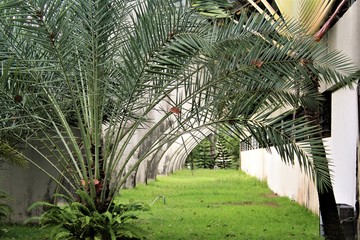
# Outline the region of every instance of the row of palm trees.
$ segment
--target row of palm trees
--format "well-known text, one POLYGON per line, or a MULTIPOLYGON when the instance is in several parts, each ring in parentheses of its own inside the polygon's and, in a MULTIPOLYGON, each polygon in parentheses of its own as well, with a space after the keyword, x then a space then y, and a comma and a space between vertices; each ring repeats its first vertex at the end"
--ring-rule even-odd
POLYGON ((82 0, 5 0, 0 2, 0 139, 7 144, 14 142, 31 149, 43 156, 41 160, 23 156, 28 161, 41 169, 58 184, 61 192, 68 196, 70 201, 76 201, 79 189, 91 199, 100 213, 108 210, 113 199, 128 180, 145 163, 156 164, 164 153, 163 146, 168 146, 184 133, 193 134, 211 126, 225 128, 241 139, 247 139, 250 134, 256 138, 262 147, 274 147, 286 162, 299 161, 304 170, 316 181, 320 193, 325 193, 332 188, 319 125, 316 119, 306 116, 284 121, 285 117, 301 109, 317 109, 323 100, 317 88, 318 81, 348 86, 358 77, 357 69, 340 53, 327 53, 327 47, 305 35, 299 25, 281 21, 257 14, 219 20, 203 17, 184 3, 174 3, 168 0, 136 1, 82 0), (274 113, 287 108, 286 114, 278 116, 274 113))

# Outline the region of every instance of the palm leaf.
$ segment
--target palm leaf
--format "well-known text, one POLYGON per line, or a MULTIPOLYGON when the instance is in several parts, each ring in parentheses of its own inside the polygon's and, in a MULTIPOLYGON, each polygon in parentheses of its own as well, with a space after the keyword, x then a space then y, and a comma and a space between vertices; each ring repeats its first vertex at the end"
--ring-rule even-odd
POLYGON ((333 0, 329 0, 315 1, 311 0, 303 1, 299 1, 295 0, 291 1, 277 0, 276 3, 282 15, 286 21, 296 20, 300 25, 306 29, 306 35, 313 35, 319 30, 326 19, 335 1, 333 0))
POLYGON ((192 2, 192 8, 196 11, 197 11, 204 16, 210 17, 213 18, 227 18, 231 15, 229 11, 232 6, 233 5, 227 2, 228 1, 218 0, 209 1, 203 0, 196 0, 192 2))
POLYGON ((17 165, 21 167, 25 167, 28 166, 28 163, 22 153, 21 153, 13 147, 8 144, 10 143, 0 140, 0 159, 4 160, 7 162, 17 165))

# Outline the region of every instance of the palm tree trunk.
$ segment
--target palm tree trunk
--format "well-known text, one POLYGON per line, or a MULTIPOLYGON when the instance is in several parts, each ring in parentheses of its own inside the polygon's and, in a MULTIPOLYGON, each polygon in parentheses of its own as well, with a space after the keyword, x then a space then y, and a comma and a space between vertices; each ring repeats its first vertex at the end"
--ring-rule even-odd
MULTIPOLYGON (((325 238, 329 240, 346 240, 343 230, 341 226, 339 217, 335 198, 333 189, 332 185, 322 190, 318 189, 318 195, 320 212, 322 220, 325 238)), ((322 149, 322 153, 326 154, 324 146, 322 149)), ((330 174, 328 164, 326 164, 328 173, 330 174)))
MULTIPOLYGON (((318 195, 320 212, 322 220, 325 237, 328 240, 346 240, 343 230, 341 227, 340 222, 337 206, 332 185, 330 182, 329 185, 323 189, 317 189, 318 195)), ((305 108, 305 114, 309 120, 320 126, 321 119, 320 110, 320 106, 316 107, 318 108, 312 109, 305 108)), ((311 149, 313 156, 314 160, 315 172, 317 172, 317 162, 316 158, 322 159, 326 159, 326 151, 324 146, 322 142, 322 148, 313 148, 311 145, 311 149)), ((330 171, 329 166, 327 161, 321 163, 323 171, 327 171, 330 176, 330 171)), ((318 137, 322 140, 322 133, 318 133, 318 137)), ((314 84, 318 84, 316 80, 314 80, 314 84)))
POLYGON ((334 197, 334 193, 332 188, 325 190, 322 192, 318 191, 319 202, 320 210, 321 215, 323 224, 324 232, 326 239, 331 240, 344 240, 346 239, 343 231, 340 225, 339 217, 338 215, 336 202, 334 197))

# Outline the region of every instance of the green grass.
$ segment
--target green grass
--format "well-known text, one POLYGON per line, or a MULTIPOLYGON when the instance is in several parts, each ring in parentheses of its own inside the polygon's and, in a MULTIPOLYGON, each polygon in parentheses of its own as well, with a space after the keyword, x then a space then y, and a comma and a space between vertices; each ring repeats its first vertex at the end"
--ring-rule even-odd
POLYGON ((219 239, 302 239, 320 239, 319 234, 319 217, 313 214, 304 208, 286 198, 276 196, 267 188, 266 184, 235 170, 197 170, 193 172, 184 169, 168 177, 158 177, 156 181, 146 185, 140 185, 134 189, 122 190, 122 199, 140 201, 151 203, 159 195, 165 196, 166 204, 160 199, 153 205, 150 215, 139 223, 151 234, 150 239, 167 239, 171 240, 182 239, 202 240, 219 239))
POLYGON ((38 226, 22 225, 11 225, 7 226, 0 226, 1 231, 0 234, 0 239, 5 240, 44 240, 51 239, 47 236, 49 236, 50 229, 42 229, 38 226))
MULTIPOLYGON (((235 170, 197 170, 193 172, 186 170, 181 170, 167 177, 160 177, 146 185, 140 185, 133 189, 122 190, 121 198, 124 203, 135 201, 150 203, 158 196, 165 196, 166 203, 164 203, 162 197, 151 206, 151 211, 147 213, 141 213, 141 218, 138 223, 141 227, 149 232, 149 240, 172 240, 189 239, 193 240, 246 239, 252 240, 263 239, 269 240, 274 239, 278 240, 293 239, 324 239, 319 237, 319 218, 304 208, 286 198, 276 196, 267 188, 266 184, 235 170)), ((8 232, 0 238, 5 240, 16 239, 30 240, 34 239, 47 239, 48 230, 42 230, 32 227, 16 226, 8 228, 8 232)))

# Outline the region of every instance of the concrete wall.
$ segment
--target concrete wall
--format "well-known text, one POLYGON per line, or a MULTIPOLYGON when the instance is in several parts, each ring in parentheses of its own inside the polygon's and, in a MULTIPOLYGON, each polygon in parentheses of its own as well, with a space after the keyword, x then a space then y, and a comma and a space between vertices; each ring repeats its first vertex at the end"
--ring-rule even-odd
MULTIPOLYGON (((33 165, 29 164, 28 168, 22 168, 15 166, 5 164, 1 167, 0 174, 0 189, 11 195, 12 199, 9 204, 14 211, 10 219, 13 222, 24 222, 29 217, 38 215, 43 210, 39 208, 31 212, 26 211, 32 203, 39 201, 51 201, 56 185, 51 179, 40 170, 33 165)), ((51 169, 39 155, 34 150, 27 149, 26 153, 32 156, 36 163, 49 170, 51 169)), ((53 170, 52 172, 56 177, 56 174, 53 170)))
POLYGON ((160 175, 166 175, 182 168, 185 164, 186 159, 189 154, 196 146, 199 143, 207 136, 212 133, 215 129, 206 128, 191 133, 187 133, 181 136, 172 144, 169 147, 161 158, 157 168, 157 173, 160 175))
MULTIPOLYGON (((353 89, 341 89, 332 93, 332 112, 331 116, 332 120, 331 126, 332 130, 331 137, 325 140, 326 144, 330 150, 329 156, 332 161, 333 184, 335 196, 337 202, 355 206, 356 196, 356 162, 358 131, 358 117, 357 94, 356 87, 353 89)), ((271 154, 262 149, 246 151, 241 153, 241 165, 242 169, 251 175, 268 182, 269 187, 275 192, 280 195, 289 197, 304 205, 313 211, 318 213, 318 207, 316 190, 313 183, 301 172, 298 166, 289 166, 280 161, 279 156, 273 151, 271 154)), ((360 67, 360 2, 356 1, 346 13, 329 32, 326 40, 330 50, 339 50, 349 57, 356 65, 360 67)), ((323 86, 323 90, 327 90, 328 86, 323 86)))
POLYGON ((250 175, 254 176, 263 181, 266 181, 269 187, 272 191, 280 196, 286 196, 293 200, 298 202, 306 207, 315 213, 319 213, 318 200, 315 184, 300 168, 298 164, 292 166, 284 163, 274 149, 269 152, 263 148, 241 152, 241 169, 250 175))
MULTIPOLYGON (((341 89, 332 93, 332 134, 328 143, 330 150, 330 156, 333 160, 334 166, 334 189, 337 202, 349 204, 354 206, 356 198, 356 152, 358 133, 358 120, 357 93, 356 88, 352 89, 341 89)), ((339 50, 349 57, 356 65, 360 67, 360 2, 356 1, 346 13, 330 31, 327 37, 327 41, 329 48, 339 50)))

